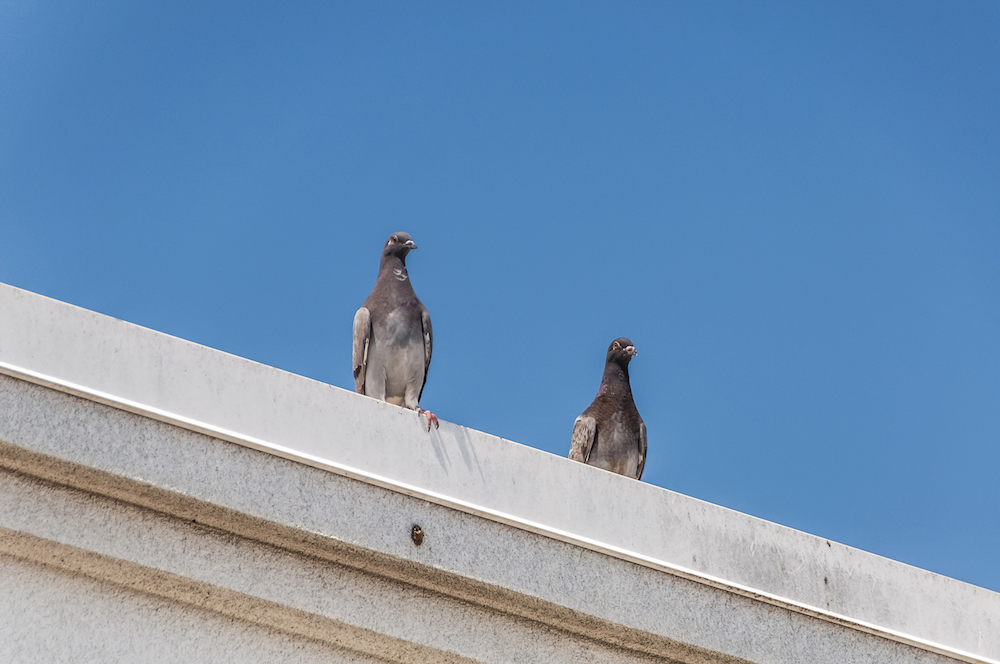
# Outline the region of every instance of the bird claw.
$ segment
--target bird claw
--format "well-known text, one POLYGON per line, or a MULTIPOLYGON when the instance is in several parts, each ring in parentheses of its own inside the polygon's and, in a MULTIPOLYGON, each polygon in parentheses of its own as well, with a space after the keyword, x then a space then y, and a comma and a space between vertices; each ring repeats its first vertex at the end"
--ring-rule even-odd
POLYGON ((435 429, 439 428, 439 422, 437 416, 436 416, 428 410, 417 408, 417 411, 419 415, 427 417, 427 431, 430 432, 432 423, 435 429))

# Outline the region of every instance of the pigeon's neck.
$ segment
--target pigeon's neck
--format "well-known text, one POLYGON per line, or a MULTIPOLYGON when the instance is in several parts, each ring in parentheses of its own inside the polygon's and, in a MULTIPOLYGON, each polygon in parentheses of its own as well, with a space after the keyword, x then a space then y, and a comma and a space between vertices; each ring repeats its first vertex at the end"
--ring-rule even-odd
POLYGON ((627 366, 622 366, 615 362, 611 361, 606 364, 598 395, 619 396, 631 396, 631 391, 627 366))
POLYGON ((408 281, 408 274, 405 265, 405 259, 397 255, 390 254, 382 256, 377 282, 381 282, 386 281, 390 282, 397 281, 404 282, 408 281))

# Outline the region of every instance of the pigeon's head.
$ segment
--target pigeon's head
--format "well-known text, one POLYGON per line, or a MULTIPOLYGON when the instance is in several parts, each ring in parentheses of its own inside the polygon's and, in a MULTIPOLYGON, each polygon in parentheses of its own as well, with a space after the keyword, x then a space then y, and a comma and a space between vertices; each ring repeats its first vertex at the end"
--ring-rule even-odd
POLYGON ((637 352, 631 340, 627 338, 618 338, 611 343, 608 350, 607 358, 607 362, 614 362, 626 368, 630 360, 637 352))
POLYGON ((383 256, 397 256, 401 259, 405 259, 410 250, 417 249, 417 246, 413 241, 408 233, 402 232, 393 233, 387 240, 383 252, 383 256))

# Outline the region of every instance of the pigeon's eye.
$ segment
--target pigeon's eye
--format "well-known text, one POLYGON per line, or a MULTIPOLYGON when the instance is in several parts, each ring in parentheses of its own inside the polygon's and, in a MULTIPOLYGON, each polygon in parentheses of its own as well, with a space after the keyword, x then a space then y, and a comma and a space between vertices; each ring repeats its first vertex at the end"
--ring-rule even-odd
POLYGON ((614 342, 613 347, 614 350, 620 350, 621 348, 620 344, 618 342, 614 342))
POLYGON ((398 240, 396 236, 391 236, 389 240, 390 245, 391 244, 394 244, 398 242, 398 240))

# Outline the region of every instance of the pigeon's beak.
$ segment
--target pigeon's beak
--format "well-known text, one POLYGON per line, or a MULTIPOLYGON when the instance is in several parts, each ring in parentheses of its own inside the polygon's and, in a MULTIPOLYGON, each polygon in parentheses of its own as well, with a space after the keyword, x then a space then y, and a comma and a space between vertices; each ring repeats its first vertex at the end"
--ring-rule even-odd
POLYGON ((634 356, 637 355, 637 350, 632 345, 628 346, 624 349, 626 353, 630 356, 634 356))
POLYGON ((411 240, 407 240, 404 244, 408 249, 413 250, 417 249, 417 245, 411 240))

